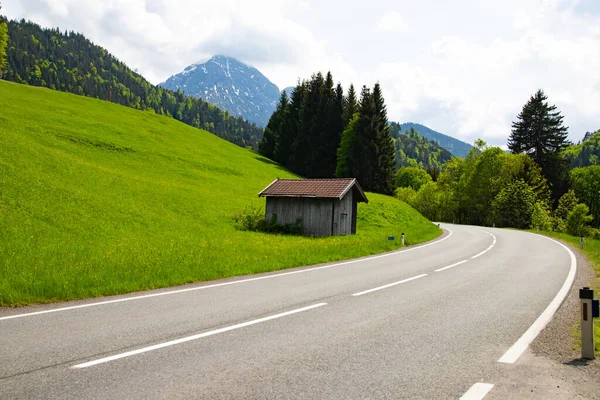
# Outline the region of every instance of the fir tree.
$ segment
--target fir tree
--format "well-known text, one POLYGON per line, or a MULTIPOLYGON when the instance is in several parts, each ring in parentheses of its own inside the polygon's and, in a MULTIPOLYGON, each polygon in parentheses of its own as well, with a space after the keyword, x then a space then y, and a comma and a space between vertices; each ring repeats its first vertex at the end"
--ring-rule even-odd
POLYGON ((287 116, 289 103, 286 92, 284 90, 281 94, 279 103, 275 111, 272 115, 265 129, 262 140, 259 146, 259 152, 268 158, 273 159, 279 162, 283 160, 277 160, 275 157, 279 143, 281 133, 284 128, 284 126, 287 116))
POLYGON ((563 126, 563 116, 556 110, 556 106, 548 104, 547 97, 542 90, 538 90, 525 105, 517 117, 517 121, 512 124, 512 132, 508 141, 508 148, 514 153, 527 153, 541 168, 543 174, 549 182, 555 200, 561 196, 566 189, 567 176, 566 175, 567 165, 560 153, 570 144, 567 138, 568 133, 567 128, 563 126))
POLYGON ((372 179, 373 185, 373 191, 385 194, 392 195, 394 190, 394 170, 396 153, 390 127, 388 123, 386 107, 379 83, 376 83, 373 90, 373 101, 375 109, 375 118, 374 122, 375 136, 375 159, 372 179))
POLYGON ((342 119, 344 128, 345 128, 358 110, 358 103, 355 90, 353 84, 351 84, 348 91, 348 95, 344 99, 344 106, 343 115, 342 119))

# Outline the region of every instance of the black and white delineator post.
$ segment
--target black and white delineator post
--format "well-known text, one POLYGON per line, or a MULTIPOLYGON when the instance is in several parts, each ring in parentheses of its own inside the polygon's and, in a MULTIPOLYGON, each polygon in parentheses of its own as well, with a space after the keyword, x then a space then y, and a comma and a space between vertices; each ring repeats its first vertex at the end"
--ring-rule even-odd
POLYGON ((402 245, 403 247, 405 243, 405 237, 404 233, 401 233, 401 237, 402 245))
POLYGON ((579 297, 581 301, 581 353, 583 359, 595 359, 594 348, 594 333, 593 318, 597 318, 599 313, 598 306, 598 300, 594 300, 594 291, 587 287, 585 287, 579 290, 579 297))

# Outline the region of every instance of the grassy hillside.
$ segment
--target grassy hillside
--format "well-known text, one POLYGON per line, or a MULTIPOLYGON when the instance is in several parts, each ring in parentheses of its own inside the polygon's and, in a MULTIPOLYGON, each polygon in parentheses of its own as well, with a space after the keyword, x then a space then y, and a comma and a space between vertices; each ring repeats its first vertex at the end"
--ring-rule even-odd
POLYGON ((292 177, 290 173, 252 152, 170 118, 128 108, 95 99, 0 81, 0 305, 6 306, 113 294, 278 269, 376 253, 399 246, 398 241, 389 244, 386 236, 405 232, 407 244, 433 239, 441 233, 436 227, 407 205, 389 197, 368 194, 370 204, 359 204, 358 234, 344 237, 314 238, 269 235, 235 230, 232 215, 250 205, 264 205, 256 194, 277 177, 292 177))

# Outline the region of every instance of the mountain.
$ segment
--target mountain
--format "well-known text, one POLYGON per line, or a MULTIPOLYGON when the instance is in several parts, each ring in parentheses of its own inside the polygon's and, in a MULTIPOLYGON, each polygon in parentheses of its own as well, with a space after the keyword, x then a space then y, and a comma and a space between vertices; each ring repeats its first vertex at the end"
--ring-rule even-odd
POLYGON ((202 128, 242 147, 250 146, 256 148, 263 135, 262 129, 240 117, 234 117, 203 100, 184 96, 183 92, 176 92, 153 85, 137 73, 133 71, 103 48, 94 44, 83 35, 73 32, 62 32, 57 29, 42 29, 39 25, 22 20, 8 22, 9 40, 7 51, 8 67, 4 76, 6 80, 38 86, 106 100, 133 108, 167 115, 197 128, 202 128))
POLYGON ((466 157, 468 152, 472 147, 471 145, 452 137, 438 132, 418 123, 409 123, 400 124, 400 131, 410 131, 412 127, 422 136, 439 144, 443 148, 449 151, 455 156, 460 157, 466 157))
POLYGON ((400 129, 401 125, 391 121, 390 126, 396 150, 396 168, 411 166, 420 167, 426 169, 439 168, 452 158, 452 154, 436 142, 428 139, 421 135, 412 127, 404 132, 400 129))
POLYGON ((584 167, 592 165, 600 165, 600 130, 593 132, 586 132, 583 140, 580 144, 568 146, 564 151, 565 158, 569 160, 571 165, 571 168, 584 167))
POLYGON ((213 56, 207 63, 190 65, 182 72, 172 76, 159 86, 175 91, 180 89, 187 95, 191 95, 197 98, 201 98, 208 102, 228 111, 235 116, 241 116, 249 121, 262 127, 266 126, 270 117, 274 111, 280 96, 279 88, 255 68, 247 65, 233 58, 221 55, 213 56))

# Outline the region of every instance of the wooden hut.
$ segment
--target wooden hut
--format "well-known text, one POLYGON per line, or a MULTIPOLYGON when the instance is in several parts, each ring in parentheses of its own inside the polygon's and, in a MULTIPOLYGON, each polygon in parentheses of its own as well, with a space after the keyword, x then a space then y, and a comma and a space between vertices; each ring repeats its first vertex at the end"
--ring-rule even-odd
POLYGON ((302 220, 303 235, 326 236, 356 234, 357 202, 369 202, 359 184, 355 178, 343 178, 339 179, 277 179, 259 193, 259 197, 266 197, 266 208, 265 219, 280 224, 286 224, 295 223, 298 219, 302 220))

